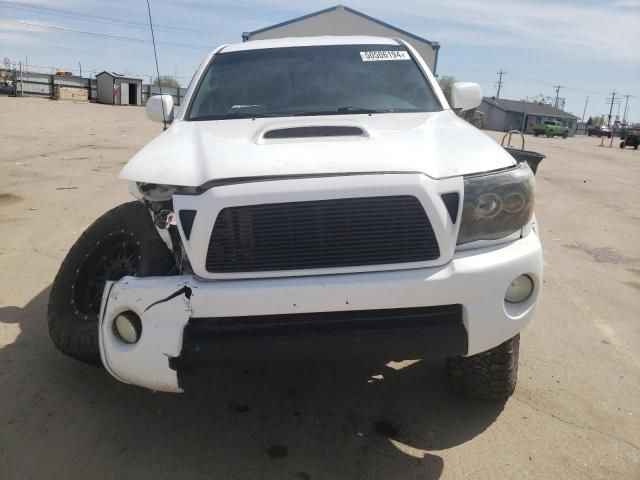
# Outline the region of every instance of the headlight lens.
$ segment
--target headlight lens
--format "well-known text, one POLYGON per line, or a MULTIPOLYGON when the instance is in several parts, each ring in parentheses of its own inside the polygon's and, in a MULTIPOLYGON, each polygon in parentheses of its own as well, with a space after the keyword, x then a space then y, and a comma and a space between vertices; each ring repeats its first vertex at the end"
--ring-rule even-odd
POLYGON ((493 240, 505 237, 522 228, 529 222, 533 214, 534 204, 535 183, 534 176, 528 165, 522 163, 518 167, 499 173, 464 178, 464 200, 461 224, 457 244, 462 244, 480 240, 493 240))
POLYGON ((167 185, 147 183, 137 183, 138 188, 144 198, 150 201, 155 202, 166 201, 171 200, 174 193, 177 187, 171 185, 167 185))

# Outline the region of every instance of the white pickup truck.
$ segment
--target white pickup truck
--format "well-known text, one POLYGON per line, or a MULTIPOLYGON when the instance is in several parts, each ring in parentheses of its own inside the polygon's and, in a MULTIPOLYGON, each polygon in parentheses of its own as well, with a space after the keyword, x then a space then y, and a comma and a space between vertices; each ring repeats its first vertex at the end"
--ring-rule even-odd
POLYGON ((454 111, 475 108, 482 99, 478 84, 455 83, 449 105, 429 68, 409 44, 393 38, 329 36, 256 41, 219 47, 203 59, 177 112, 170 96, 151 97, 146 105, 148 117, 171 126, 137 153, 120 173, 137 200, 109 211, 89 227, 70 250, 54 282, 49 303, 49 330, 54 343, 66 355, 103 366, 117 379, 157 391, 182 392, 184 374, 193 368, 283 361, 372 359, 383 361, 445 357, 452 388, 471 396, 504 399, 514 392, 517 374, 519 333, 531 320, 542 282, 542 255, 533 213, 535 184, 533 173, 483 133, 459 118, 454 111))

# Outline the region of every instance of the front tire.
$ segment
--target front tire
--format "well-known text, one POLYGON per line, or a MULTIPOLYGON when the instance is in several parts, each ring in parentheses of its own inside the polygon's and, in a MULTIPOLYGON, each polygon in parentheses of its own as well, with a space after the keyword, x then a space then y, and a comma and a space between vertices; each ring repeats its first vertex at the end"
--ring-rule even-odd
POLYGON ((50 337, 55 345, 62 353, 89 364, 101 365, 98 341, 98 318, 103 289, 107 280, 115 281, 127 275, 140 276, 161 275, 169 272, 173 261, 171 253, 159 236, 146 207, 141 202, 129 202, 108 211, 86 229, 69 251, 58 272, 50 293, 48 309, 48 325, 50 337))
POLYGON ((446 366, 450 384, 453 390, 474 398, 501 400, 506 399, 512 395, 516 387, 519 355, 519 334, 488 351, 467 357, 451 357, 447 359, 446 366))

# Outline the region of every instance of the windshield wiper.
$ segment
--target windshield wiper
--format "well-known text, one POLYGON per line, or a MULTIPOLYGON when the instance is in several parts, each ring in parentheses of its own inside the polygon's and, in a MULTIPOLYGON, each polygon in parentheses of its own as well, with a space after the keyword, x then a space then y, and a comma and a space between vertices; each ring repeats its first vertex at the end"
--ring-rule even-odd
POLYGON ((290 116, 310 116, 333 115, 358 114, 366 114, 394 112, 394 109, 374 109, 349 106, 345 106, 332 110, 322 110, 312 111, 314 110, 304 111, 259 113, 241 112, 231 112, 226 114, 206 115, 189 119, 192 121, 200 121, 249 118, 283 117, 290 116))
POLYGON ((259 118, 270 117, 282 116, 281 114, 263 113, 233 112, 233 113, 210 115, 206 115, 188 119, 194 121, 222 120, 227 119, 259 118))
POLYGON ((305 116, 328 115, 353 114, 364 114, 383 113, 394 112, 394 109, 378 109, 366 108, 350 106, 346 106, 340 107, 334 110, 303 111, 297 112, 293 112, 289 115, 294 116, 305 116))

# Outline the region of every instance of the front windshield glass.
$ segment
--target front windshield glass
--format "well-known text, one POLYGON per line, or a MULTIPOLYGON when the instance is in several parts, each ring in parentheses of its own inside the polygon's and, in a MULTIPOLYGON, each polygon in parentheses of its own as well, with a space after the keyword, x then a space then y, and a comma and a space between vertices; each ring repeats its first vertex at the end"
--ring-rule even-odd
POLYGON ((403 46, 387 45, 342 45, 338 46, 318 46, 252 50, 216 54, 198 86, 187 115, 187 120, 213 120, 251 117, 406 112, 430 112, 442 109, 426 78, 414 60, 403 46))

